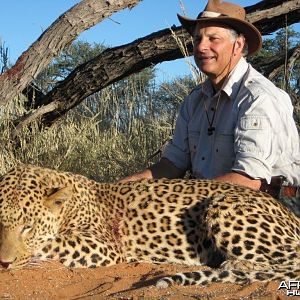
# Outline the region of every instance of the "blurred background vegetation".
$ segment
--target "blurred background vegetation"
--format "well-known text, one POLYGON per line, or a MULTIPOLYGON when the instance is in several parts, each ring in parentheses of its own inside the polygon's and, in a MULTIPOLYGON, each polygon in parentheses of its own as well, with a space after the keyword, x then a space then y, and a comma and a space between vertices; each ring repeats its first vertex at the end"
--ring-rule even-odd
MULTIPOLYGON (((116 83, 87 98, 86 100, 49 128, 41 128, 37 123, 21 131, 17 136, 13 136, 14 121, 31 110, 24 96, 20 96, 12 101, 5 107, 0 108, 0 174, 4 173, 14 165, 20 163, 26 163, 79 173, 99 181, 111 182, 142 169, 158 159, 160 150, 172 135, 179 106, 182 100, 191 90, 195 85, 195 74, 183 77, 179 77, 169 82, 157 83, 155 68, 148 68, 141 72, 116 83)), ((48 92, 60 81, 64 79, 74 68, 102 52, 106 46, 99 44, 90 44, 86 42, 76 41, 49 65, 47 69, 32 83, 43 92, 48 92)), ((300 44, 299 33, 289 28, 277 32, 272 38, 265 39, 263 50, 251 60, 254 65, 300 44)), ((283 69, 271 80, 278 86, 300 97, 300 64, 299 59, 294 65, 292 70, 283 69)), ((0 71, 3 72, 10 67, 9 52, 4 42, 0 42, 0 71)), ((293 104, 295 108, 295 117, 299 129, 300 119, 300 103, 296 99, 293 104)))

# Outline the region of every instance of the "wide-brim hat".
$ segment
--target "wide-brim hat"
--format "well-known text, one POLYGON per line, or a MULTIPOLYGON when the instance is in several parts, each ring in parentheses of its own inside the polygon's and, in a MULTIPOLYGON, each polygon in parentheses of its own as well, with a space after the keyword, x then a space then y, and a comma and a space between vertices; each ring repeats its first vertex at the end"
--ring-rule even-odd
POLYGON ((262 45, 262 38, 260 33, 258 29, 253 25, 245 19, 246 13, 244 8, 236 4, 231 3, 218 0, 209 0, 203 12, 198 15, 196 19, 191 19, 184 16, 178 14, 178 18, 183 27, 192 35, 197 24, 199 24, 204 27, 208 26, 213 23, 221 24, 227 26, 244 35, 248 46, 248 55, 252 55, 261 49, 262 45))

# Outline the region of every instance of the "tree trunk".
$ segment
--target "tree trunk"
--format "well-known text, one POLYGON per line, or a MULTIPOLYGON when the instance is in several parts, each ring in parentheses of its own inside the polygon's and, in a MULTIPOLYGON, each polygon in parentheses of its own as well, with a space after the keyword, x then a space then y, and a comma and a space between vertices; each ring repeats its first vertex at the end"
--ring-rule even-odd
POLYGON ((36 42, 31 45, 29 49, 22 54, 13 67, 0 76, 0 106, 13 99, 19 93, 23 91, 26 87, 50 62, 57 55, 68 45, 82 32, 98 23, 109 16, 113 13, 122 9, 135 6, 140 0, 83 0, 58 18, 39 38, 36 42))
MULTIPOLYGON (((40 117, 44 125, 50 125, 58 118, 62 116, 68 111, 82 101, 88 96, 117 81, 127 76, 142 70, 147 67, 156 65, 158 63, 183 57, 183 55, 178 45, 177 39, 185 43, 189 52, 192 47, 190 36, 180 27, 173 27, 170 29, 165 29, 135 41, 129 44, 109 49, 104 52, 90 61, 76 68, 69 76, 46 95, 36 102, 36 110, 31 114, 25 117, 18 125, 16 131, 40 117)), ((278 0, 274 1, 262 1, 255 5, 246 8, 248 20, 258 27, 262 34, 267 34, 285 26, 300 21, 300 0, 290 0, 290 1, 278 0)))

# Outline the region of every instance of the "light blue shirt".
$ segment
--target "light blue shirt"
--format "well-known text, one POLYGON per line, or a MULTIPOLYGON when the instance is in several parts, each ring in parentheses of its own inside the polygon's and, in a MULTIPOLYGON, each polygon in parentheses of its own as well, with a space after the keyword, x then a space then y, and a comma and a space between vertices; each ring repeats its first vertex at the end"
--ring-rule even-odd
POLYGON ((206 178, 210 179, 234 171, 244 173, 255 179, 265 179, 270 182, 271 177, 281 175, 285 176, 290 184, 300 185, 300 162, 299 135, 293 117, 293 108, 289 95, 282 90, 278 88, 249 64, 242 58, 228 77, 221 90, 215 96, 213 88, 209 80, 198 86, 184 99, 179 112, 173 138, 165 148, 163 156, 171 161, 179 168, 183 170, 191 170, 194 176, 198 178, 206 178), (209 119, 211 123, 218 98, 220 97, 213 125, 216 129, 212 135, 206 134, 209 124, 206 116, 205 101, 209 119))

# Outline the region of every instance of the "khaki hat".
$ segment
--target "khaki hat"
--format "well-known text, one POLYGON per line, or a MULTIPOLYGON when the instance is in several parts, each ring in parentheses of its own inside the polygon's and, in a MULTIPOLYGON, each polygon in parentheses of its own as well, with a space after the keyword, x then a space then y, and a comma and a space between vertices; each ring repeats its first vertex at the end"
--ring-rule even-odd
POLYGON ((236 4, 231 3, 219 0, 209 0, 203 12, 198 15, 196 19, 192 19, 182 16, 178 14, 178 18, 183 27, 193 36, 194 30, 196 25, 199 24, 204 27, 208 26, 212 23, 219 23, 227 26, 231 28, 244 35, 248 45, 248 55, 252 55, 261 49, 262 43, 262 38, 260 33, 258 29, 253 25, 244 19, 246 15, 244 8, 236 4))

